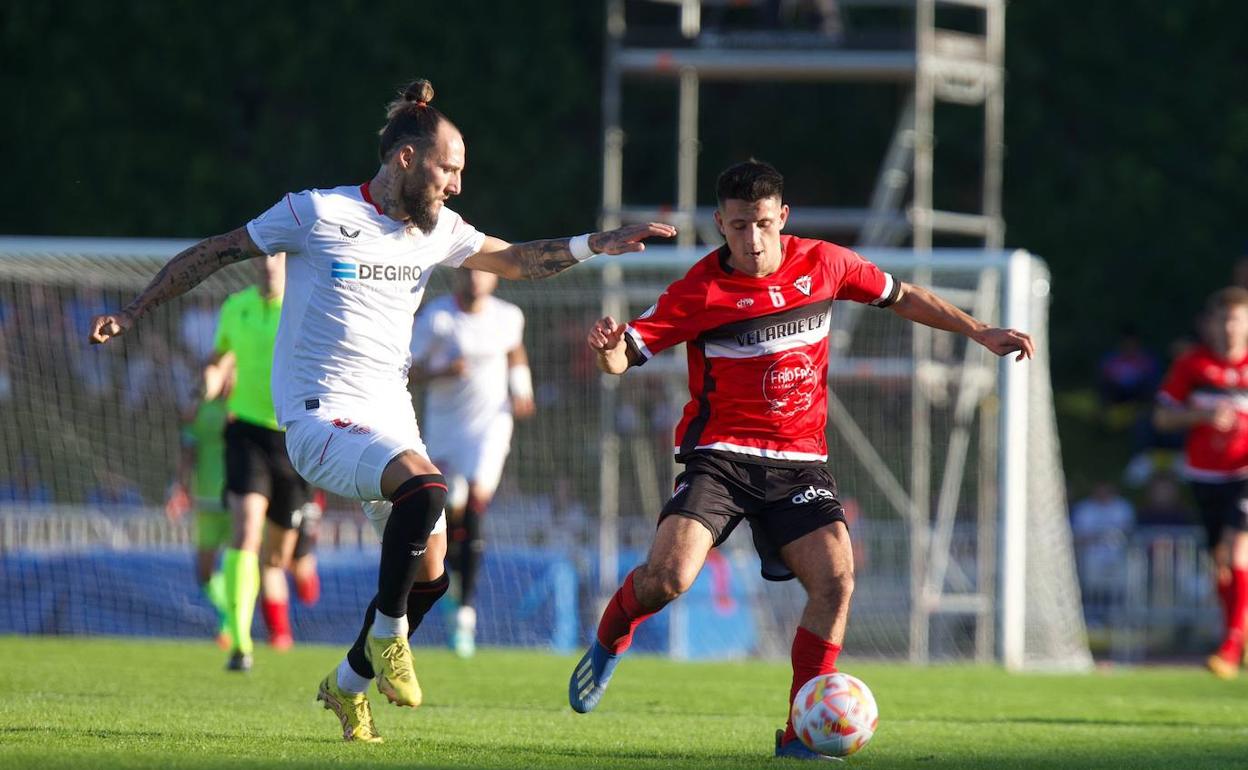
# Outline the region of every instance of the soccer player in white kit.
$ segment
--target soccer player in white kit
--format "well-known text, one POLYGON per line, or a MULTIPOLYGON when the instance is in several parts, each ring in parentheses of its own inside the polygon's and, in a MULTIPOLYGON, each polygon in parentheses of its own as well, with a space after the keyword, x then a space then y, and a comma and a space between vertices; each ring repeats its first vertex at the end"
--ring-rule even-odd
POLYGON ((321 682, 317 698, 340 717, 345 740, 380 742, 365 693, 371 678, 392 703, 415 708, 423 698, 414 671, 408 636, 448 586, 444 572, 446 483, 422 443, 407 388, 411 328, 431 270, 437 265, 466 266, 517 280, 552 276, 598 253, 619 254, 644 250, 643 238, 674 236, 671 225, 651 223, 573 237, 513 244, 481 233, 443 204, 460 191, 466 156, 463 136, 453 123, 429 104, 435 92, 427 80, 416 80, 390 106, 380 136, 380 169, 364 184, 291 193, 243 227, 202 241, 173 257, 125 309, 93 318, 88 340, 98 345, 120 335, 155 307, 187 291, 225 265, 281 251, 287 252, 287 286, 274 354, 273 399, 292 462, 307 482, 337 494, 360 500, 382 539, 378 586, 357 639, 342 663, 321 682))
POLYGON ((425 401, 421 422, 431 458, 448 479, 449 548, 448 565, 459 576, 458 607, 452 641, 457 655, 466 658, 475 654, 475 588, 483 554, 482 519, 498 486, 512 437, 513 419, 529 417, 534 411, 532 384, 523 339, 524 316, 519 307, 493 296, 498 276, 481 271, 461 269, 452 278, 452 293, 428 302, 417 316, 412 333, 412 381, 425 383, 425 401))

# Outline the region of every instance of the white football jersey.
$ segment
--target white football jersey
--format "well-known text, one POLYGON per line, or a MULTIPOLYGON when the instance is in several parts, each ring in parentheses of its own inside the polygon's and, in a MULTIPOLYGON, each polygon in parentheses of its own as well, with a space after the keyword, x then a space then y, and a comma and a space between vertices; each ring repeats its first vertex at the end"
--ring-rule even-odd
POLYGON ((412 323, 434 265, 458 266, 481 248, 485 236, 448 208, 442 207, 435 229, 429 235, 383 214, 371 200, 366 185, 291 193, 246 225, 251 238, 264 253, 286 252, 286 287, 274 354, 272 388, 278 421, 285 425, 299 416, 314 411, 323 414, 385 415, 392 408, 410 412, 407 379, 412 323))
POLYGON ((511 415, 507 354, 522 343, 524 319, 522 311, 515 305, 492 296, 486 297, 482 307, 477 313, 462 310, 452 295, 444 295, 431 301, 415 319, 411 341, 411 357, 418 365, 427 370, 442 370, 457 358, 465 359, 466 371, 461 377, 440 377, 427 383, 423 423, 425 436, 437 436, 439 442, 458 436, 470 437, 483 435, 496 417, 511 415))

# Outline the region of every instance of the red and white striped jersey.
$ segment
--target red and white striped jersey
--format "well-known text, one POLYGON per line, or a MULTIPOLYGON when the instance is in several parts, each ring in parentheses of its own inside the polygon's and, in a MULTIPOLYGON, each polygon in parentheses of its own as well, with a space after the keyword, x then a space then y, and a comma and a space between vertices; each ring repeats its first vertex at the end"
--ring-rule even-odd
POLYGON ((688 374, 691 398, 675 431, 675 449, 678 461, 695 451, 725 453, 734 459, 774 465, 826 462, 827 454, 825 430, 831 301, 841 299, 885 307, 896 300, 900 283, 851 250, 819 240, 782 236, 783 260, 779 271, 764 277, 748 276, 730 268, 726 245, 696 263, 684 277, 672 283, 651 308, 629 324, 624 335, 634 359, 642 363, 666 348, 687 342, 688 374))
POLYGON ((1237 424, 1231 431, 1223 432, 1208 424, 1194 426, 1187 432, 1183 476, 1196 481, 1217 482, 1248 478, 1248 357, 1237 361, 1227 361, 1205 346, 1200 345, 1182 355, 1174 361, 1159 391, 1159 402, 1201 409, 1214 409, 1219 403, 1227 402, 1234 406, 1238 414, 1237 424))

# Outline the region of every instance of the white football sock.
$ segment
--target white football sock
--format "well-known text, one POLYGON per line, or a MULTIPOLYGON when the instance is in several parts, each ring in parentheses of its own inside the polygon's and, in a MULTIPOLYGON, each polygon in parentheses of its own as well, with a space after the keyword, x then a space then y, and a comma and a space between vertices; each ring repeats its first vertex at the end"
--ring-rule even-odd
POLYGON ((370 634, 373 638, 408 637, 408 623, 406 615, 394 618, 377 610, 370 634))
POLYGON ((361 694, 366 692, 368 688, 370 680, 356 673, 345 657, 337 668, 337 684, 340 689, 351 694, 361 694))

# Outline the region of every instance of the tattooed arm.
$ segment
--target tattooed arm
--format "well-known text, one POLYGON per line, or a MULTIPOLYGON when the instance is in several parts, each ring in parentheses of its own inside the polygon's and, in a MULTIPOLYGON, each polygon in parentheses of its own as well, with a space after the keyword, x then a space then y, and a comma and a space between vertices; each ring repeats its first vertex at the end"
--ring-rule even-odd
POLYGON ((100 344, 124 333, 141 317, 159 305, 186 292, 226 265, 264 255, 252 240, 244 226, 228 233, 208 238, 183 251, 166 263, 147 286, 127 307, 116 313, 100 315, 93 319, 88 338, 92 344, 100 344))
MULTIPOLYGON (((464 267, 494 273, 511 280, 524 280, 545 278, 566 270, 579 262, 570 251, 571 238, 548 239, 512 244, 497 238, 487 236, 481 250, 462 263, 464 267)), ((590 235, 589 247, 596 254, 619 254, 642 251, 646 246, 640 241, 649 237, 673 237, 677 230, 668 224, 650 223, 642 225, 632 225, 590 235)))

